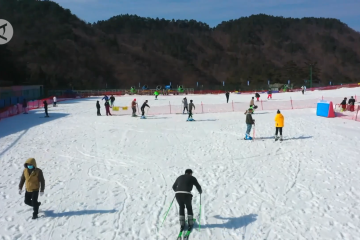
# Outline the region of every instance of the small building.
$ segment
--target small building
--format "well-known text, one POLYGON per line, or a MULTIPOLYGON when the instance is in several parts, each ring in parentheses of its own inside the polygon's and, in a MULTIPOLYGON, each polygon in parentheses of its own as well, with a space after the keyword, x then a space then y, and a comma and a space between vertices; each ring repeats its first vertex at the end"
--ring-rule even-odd
POLYGON ((0 108, 1 108, 17 104, 18 103, 22 103, 22 102, 24 98, 28 101, 40 99, 42 96, 43 98, 44 92, 43 85, 26 85, 22 86, 10 86, 0 87, 0 108))

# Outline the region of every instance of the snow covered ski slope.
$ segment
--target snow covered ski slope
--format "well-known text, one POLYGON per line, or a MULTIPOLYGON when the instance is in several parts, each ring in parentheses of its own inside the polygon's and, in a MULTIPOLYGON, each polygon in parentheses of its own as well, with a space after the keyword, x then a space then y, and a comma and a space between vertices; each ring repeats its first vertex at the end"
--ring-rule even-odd
MULTIPOLYGON (((243 240, 280 239, 360 239, 360 123, 355 121, 317 117, 314 109, 288 110, 280 109, 285 118, 284 142, 274 141, 276 111, 256 111, 253 116, 256 121, 255 141, 243 141, 246 128, 244 112, 194 114, 195 122, 186 122, 187 116, 180 114, 151 116, 151 107, 147 119, 134 118, 130 116, 96 116, 95 103, 102 97, 96 97, 59 103, 58 107, 49 109, 50 118, 38 118, 44 116, 43 110, 33 110, 27 115, 19 115, 0 121, 0 156, 2 168, 0 186, 0 239, 12 240, 17 239, 64 239, 103 240, 124 239, 155 240, 176 239, 180 228, 178 220, 178 207, 175 200, 162 227, 158 228, 174 196, 172 186, 177 177, 190 167, 202 187, 201 230, 196 223, 189 239, 243 240), (19 196, 18 187, 25 161, 33 156, 44 173, 46 184, 44 196, 38 198, 41 203, 38 219, 32 220, 32 209, 24 203, 24 193, 19 196)), ((274 100, 304 98, 360 96, 358 88, 332 91, 299 93, 273 94, 274 100)), ((171 101, 181 102, 182 96, 160 96, 156 102, 153 97, 135 96, 140 104, 148 98, 150 107, 164 105, 171 101)), ((195 106, 201 101, 205 103, 225 102, 225 95, 189 95, 187 99, 193 99, 195 106)), ((194 187, 193 194, 194 217, 198 217, 200 196, 194 187)), ((134 96, 116 97, 115 105, 129 105, 134 96)), ((230 100, 248 102, 251 96, 230 94, 230 100)), ((105 113, 102 101, 101 114, 105 113)))

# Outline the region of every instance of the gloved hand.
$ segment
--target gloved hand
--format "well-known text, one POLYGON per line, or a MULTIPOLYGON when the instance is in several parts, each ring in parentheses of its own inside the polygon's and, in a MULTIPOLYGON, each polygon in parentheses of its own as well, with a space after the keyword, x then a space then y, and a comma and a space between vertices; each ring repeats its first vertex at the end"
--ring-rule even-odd
POLYGON ((44 192, 40 192, 40 196, 43 196, 44 194, 44 192))
POLYGON ((22 189, 19 189, 19 195, 23 194, 22 193, 22 189))

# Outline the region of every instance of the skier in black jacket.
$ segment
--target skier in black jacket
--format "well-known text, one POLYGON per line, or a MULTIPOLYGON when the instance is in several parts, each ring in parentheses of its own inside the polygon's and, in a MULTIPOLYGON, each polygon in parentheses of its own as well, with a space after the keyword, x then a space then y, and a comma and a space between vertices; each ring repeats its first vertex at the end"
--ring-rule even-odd
POLYGON ((115 98, 112 94, 110 98, 110 107, 112 108, 114 104, 115 98))
POLYGON ((260 97, 259 93, 255 93, 255 96, 257 100, 258 102, 260 97))
POLYGON ((142 114, 141 118, 145 118, 144 113, 145 113, 144 109, 146 108, 144 107, 149 107, 149 108, 151 107, 147 104, 148 102, 148 100, 146 100, 141 107, 141 110, 142 114))
POLYGON ((224 94, 226 95, 227 102, 228 104, 229 98, 229 92, 228 91, 224 94))
POLYGON ((340 104, 342 108, 342 111, 346 111, 346 104, 347 98, 345 97, 344 99, 340 104))
POLYGON ((351 97, 348 101, 348 105, 351 106, 349 108, 351 109, 349 110, 353 112, 354 110, 355 100, 352 95, 351 97))
POLYGON ((98 100, 96 104, 97 112, 97 116, 101 116, 100 109, 100 105, 98 100))
POLYGON ((44 100, 43 103, 46 116, 44 117, 49 117, 48 112, 48 104, 46 100, 44 100))
POLYGON ((178 177, 172 187, 175 192, 177 201, 179 205, 179 212, 180 230, 184 232, 185 224, 185 205, 186 205, 188 217, 188 230, 192 230, 194 222, 193 216, 192 203, 192 196, 191 192, 194 184, 200 194, 202 194, 202 189, 198 182, 196 178, 192 176, 192 172, 193 173, 191 169, 186 169, 185 174, 178 177))

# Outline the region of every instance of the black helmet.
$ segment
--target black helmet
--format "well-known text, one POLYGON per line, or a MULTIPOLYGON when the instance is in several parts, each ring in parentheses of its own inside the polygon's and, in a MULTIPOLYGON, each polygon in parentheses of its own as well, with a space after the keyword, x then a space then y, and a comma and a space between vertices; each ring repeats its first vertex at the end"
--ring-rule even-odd
POLYGON ((194 172, 190 169, 186 169, 185 174, 192 174, 194 172))

